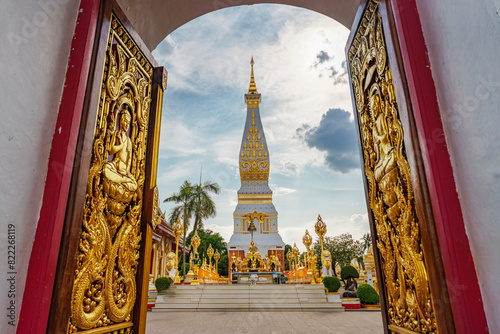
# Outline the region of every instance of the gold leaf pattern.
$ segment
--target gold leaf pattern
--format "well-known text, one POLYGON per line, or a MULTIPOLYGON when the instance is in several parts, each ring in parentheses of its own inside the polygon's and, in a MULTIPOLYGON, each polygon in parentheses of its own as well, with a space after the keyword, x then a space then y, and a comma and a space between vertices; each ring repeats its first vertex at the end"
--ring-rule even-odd
MULTIPOLYGON (((70 323, 67 330, 71 333, 130 321, 136 298, 136 275, 141 237, 141 216, 143 201, 143 187, 145 176, 146 145, 151 97, 152 67, 137 47, 115 15, 112 14, 110 31, 107 46, 106 57, 94 138, 92 160, 88 178, 84 212, 71 300, 70 323)), ((131 332, 131 328, 119 331, 131 332)), ((117 332, 110 328, 110 332, 117 332)))
POLYGON ((410 170, 407 160, 403 140, 403 130, 399 119, 397 103, 387 56, 381 16, 379 11, 378 0, 369 0, 354 39, 348 51, 349 64, 352 77, 351 81, 357 113, 364 158, 364 170, 369 186, 369 203, 374 219, 377 236, 377 245, 381 258, 382 273, 385 283, 385 293, 387 301, 389 326, 416 332, 434 333, 438 332, 425 260, 421 244, 420 229, 413 194, 410 170))
POLYGON ((268 180, 269 174, 269 164, 268 153, 258 129, 256 126, 254 109, 251 112, 252 121, 246 137, 246 141, 243 145, 243 148, 240 154, 240 173, 242 181, 257 180, 268 180))

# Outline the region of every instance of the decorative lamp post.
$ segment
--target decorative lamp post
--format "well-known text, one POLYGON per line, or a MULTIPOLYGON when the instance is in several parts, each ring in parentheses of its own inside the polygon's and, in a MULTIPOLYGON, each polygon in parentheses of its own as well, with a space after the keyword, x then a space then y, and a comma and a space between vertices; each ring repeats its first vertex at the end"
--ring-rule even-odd
MULTIPOLYGON (((318 213, 318 218, 316 223, 315 226, 315 231, 319 238, 320 238, 321 246, 321 260, 323 268, 325 268, 324 259, 324 255, 323 238, 326 233, 327 229, 326 225, 323 221, 320 215, 318 213)), ((323 269, 322 272, 323 274, 323 269)))
POLYGON ((307 273, 307 275, 311 277, 311 284, 316 284, 312 269, 312 264, 310 263, 311 258, 308 256, 310 252, 310 247, 312 243, 312 238, 307 229, 306 228, 306 232, 303 238, 302 237, 303 243, 306 247, 307 251, 305 256, 309 258, 305 260, 308 268, 307 273))
POLYGON ((211 260, 214 254, 214 251, 211 244, 210 243, 208 250, 207 248, 207 252, 206 252, 209 258, 209 265, 211 268, 211 260))
POLYGON ((296 269, 298 269, 298 258, 299 250, 297 246, 296 247, 296 243, 294 243, 294 245, 292 249, 292 253, 295 259, 296 269))
POLYGON ((176 277, 175 275, 174 283, 180 283, 180 280, 178 266, 179 262, 178 251, 179 242, 182 232, 182 225, 180 219, 181 218, 178 218, 176 223, 173 228, 173 232, 176 242, 176 277))
POLYGON ((252 219, 246 218, 249 220, 248 225, 248 231, 252 232, 251 233, 251 239, 253 243, 253 233, 256 229, 256 227, 252 219))
POLYGON ((310 246, 312 243, 312 238, 307 229, 306 228, 306 232, 302 239, 303 243, 306 247, 307 250, 306 255, 305 262, 307 267, 309 268, 309 266, 307 258, 310 248, 310 246))
POLYGON ((191 241, 191 245, 193 249, 194 254, 193 259, 193 267, 194 277, 192 281, 191 280, 191 285, 197 285, 199 284, 198 279, 198 272, 199 266, 201 262, 198 252, 198 248, 201 242, 201 240, 197 233, 197 231, 195 231, 195 233, 192 238, 191 241))
POLYGON ((216 263, 215 266, 215 272, 218 273, 218 262, 220 258, 220 254, 219 253, 217 249, 214 255, 214 259, 216 263))
POLYGON ((292 271, 292 258, 293 256, 291 250, 289 250, 286 255, 287 258, 289 262, 289 271, 292 271))

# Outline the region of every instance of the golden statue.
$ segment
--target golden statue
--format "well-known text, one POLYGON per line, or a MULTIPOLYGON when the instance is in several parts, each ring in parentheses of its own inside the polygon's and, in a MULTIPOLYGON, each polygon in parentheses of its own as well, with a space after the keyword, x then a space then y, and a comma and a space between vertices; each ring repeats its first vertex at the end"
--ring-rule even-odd
POLYGON ((191 280, 191 285, 197 285, 199 284, 198 279, 198 274, 199 268, 202 263, 198 253, 198 248, 201 242, 201 240, 197 233, 197 231, 195 231, 195 233, 192 238, 191 241, 191 245, 194 253, 192 261, 193 265, 193 270, 194 276, 192 282, 191 280))
POLYGON ((249 247, 249 252, 252 253, 256 252, 258 250, 257 246, 255 246, 254 242, 252 239, 251 244, 249 247))
POLYGON ((292 255, 293 255, 295 260, 296 268, 298 268, 298 260, 299 250, 297 246, 296 247, 296 243, 294 243, 294 245, 292 249, 292 255))
POLYGON ((234 255, 231 256, 231 261, 230 268, 231 272, 236 272, 238 270, 238 266, 236 256, 234 255))
POLYGON ((177 263, 176 258, 176 254, 172 252, 169 252, 166 257, 166 268, 168 272, 168 275, 172 280, 174 282, 176 277, 177 271, 176 265, 177 263))
POLYGON ((242 262, 241 257, 238 256, 236 261, 237 265, 237 269, 239 273, 240 272, 242 271, 243 260, 242 262))
POLYGON ((332 263, 332 259, 331 254, 329 250, 324 250, 322 253, 322 262, 326 269, 326 275, 324 276, 330 276, 330 267, 332 263))
POLYGON ((113 198, 121 202, 129 202, 133 197, 138 185, 136 179, 130 172, 130 168, 132 164, 132 153, 133 145, 127 133, 130 127, 131 117, 130 113, 125 108, 121 113, 119 130, 113 134, 110 143, 109 154, 113 154, 115 155, 113 160, 104 164, 103 173, 105 188, 109 188, 106 192, 113 198))
MULTIPOLYGON (((180 238, 183 230, 180 218, 178 218, 177 221, 172 230, 176 241, 176 254, 175 252, 176 260, 176 268, 178 267, 179 261, 178 253, 179 243, 180 238)), ((180 279, 178 270, 175 271, 177 271, 175 276, 174 283, 180 283, 180 279)))
POLYGON ((315 254, 314 249, 311 249, 309 256, 310 263, 312 272, 312 276, 313 276, 315 280, 317 276, 316 274, 317 270, 317 265, 316 267, 317 261, 317 257, 315 254))
POLYGON ((310 279, 310 283, 312 284, 316 284, 315 278, 313 272, 309 254, 310 254, 310 247, 312 243, 312 238, 307 229, 306 228, 306 232, 302 239, 303 243, 306 247, 306 249, 305 262, 308 269, 307 272, 308 279, 310 279))

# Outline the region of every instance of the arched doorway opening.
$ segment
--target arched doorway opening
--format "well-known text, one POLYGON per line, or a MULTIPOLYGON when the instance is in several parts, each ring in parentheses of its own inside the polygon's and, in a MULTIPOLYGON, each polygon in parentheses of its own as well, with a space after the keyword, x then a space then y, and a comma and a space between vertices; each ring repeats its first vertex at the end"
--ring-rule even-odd
MULTIPOLYGON (((169 69, 169 85, 164 97, 163 124, 158 179, 161 200, 176 192, 186 178, 197 184, 201 166, 203 166, 203 180, 216 181, 223 189, 223 194, 216 197, 218 216, 205 222, 206 227, 223 235, 227 243, 233 232, 233 218, 240 181, 238 173, 238 154, 247 112, 241 97, 247 91, 250 76, 249 55, 253 54, 255 61, 255 79, 258 91, 262 94, 261 115, 269 149, 271 165, 270 187, 273 191, 273 201, 278 211, 279 233, 287 244, 298 246, 304 252, 302 238, 307 228, 315 239, 314 224, 319 212, 327 224, 329 237, 350 233, 356 241, 369 232, 353 117, 343 49, 348 37, 348 30, 325 16, 295 7, 271 5, 254 6, 226 9, 203 16, 180 27, 158 46, 153 55, 169 69), (224 27, 219 26, 221 21, 227 22, 224 27)), ((168 215, 173 205, 161 205, 168 215)))
MULTIPOLYGON (((158 182, 161 200, 175 192, 184 179, 191 178, 191 182, 198 182, 201 165, 203 177, 216 182, 223 188, 222 212, 218 210, 217 221, 225 221, 229 230, 226 239, 232 232, 232 214, 239 186, 238 165, 238 153, 247 110, 241 98, 247 90, 250 73, 249 57, 253 51, 256 85, 262 94, 261 113, 271 160, 271 182, 280 211, 281 229, 301 226, 296 222, 315 221, 318 212, 333 227, 336 221, 343 225, 338 234, 348 232, 347 221, 365 215, 364 194, 346 68, 342 67, 345 57, 342 50, 348 36, 348 31, 328 18, 297 8, 273 5, 258 5, 244 11, 225 10, 207 15, 180 28, 159 46, 153 53, 160 62, 164 60, 169 73, 169 84, 164 96, 163 129, 159 157, 172 159, 159 162, 158 182), (289 206, 305 208, 293 214, 287 210, 289 206), (222 30, 219 26, 221 19, 229 24, 222 30), (339 214, 333 222, 334 212, 339 214), (306 175, 308 180, 299 181, 306 175), (261 20, 251 27, 257 19, 261 20)), ((369 232, 367 220, 363 233, 369 232)), ((292 241, 301 244, 301 238, 292 241)), ((312 226, 304 227, 312 231, 312 226)))
MULTIPOLYGON (((437 160, 433 159, 426 150, 426 147, 418 147, 418 137, 415 133, 420 134, 424 141, 427 137, 426 130, 430 130, 423 125, 422 124, 422 118, 425 118, 427 114, 423 114, 422 106, 417 104, 426 99, 422 94, 422 86, 424 83, 416 77, 416 70, 412 66, 416 66, 421 71, 426 74, 428 82, 432 82, 430 69, 425 70, 425 62, 418 62, 419 57, 417 57, 409 52, 410 48, 408 46, 411 37, 415 37, 416 35, 419 47, 417 49, 419 55, 425 60, 425 44, 420 30, 415 32, 413 31, 408 32, 405 28, 409 27, 409 24, 402 22, 402 18, 401 14, 403 9, 408 9, 408 7, 403 6, 396 6, 388 9, 387 6, 391 7, 391 2, 381 1, 381 7, 386 16, 383 22, 385 33, 390 34, 394 37, 398 36, 401 44, 401 51, 399 48, 398 39, 393 39, 392 41, 391 50, 388 51, 388 57, 394 59, 392 71, 396 71, 394 67, 399 68, 402 61, 405 65, 406 73, 402 68, 397 75, 394 75, 394 82, 399 85, 402 85, 402 90, 396 89, 396 95, 398 95, 398 100, 400 100, 398 94, 408 94, 408 90, 413 99, 413 104, 411 101, 404 99, 403 108, 411 106, 414 111, 416 111, 413 116, 417 119, 415 127, 411 128, 411 126, 407 132, 407 136, 410 136, 408 143, 413 142, 416 147, 416 155, 422 154, 424 162, 416 160, 414 169, 421 172, 425 169, 428 173, 428 169, 422 168, 423 164, 431 163, 434 166, 439 163, 439 159, 437 160), (408 79, 409 85, 409 89, 404 88, 408 79), (390 16, 394 13, 398 13, 398 15, 390 16), (398 57, 402 52, 402 59, 398 57)), ((440 237, 441 242, 445 244, 441 249, 439 246, 434 245, 435 247, 434 251, 438 254, 442 253, 443 257, 447 257, 444 262, 448 269, 452 272, 459 267, 457 263, 453 261, 453 256, 450 256, 449 251, 453 254, 459 253, 453 243, 448 244, 449 241, 446 236, 445 231, 438 229, 438 233, 440 237), (441 252, 443 249, 446 251, 441 252)), ((431 194, 432 204, 441 209, 446 209, 439 205, 439 199, 444 199, 444 193, 438 191, 437 196, 433 191, 431 194)), ((362 50, 366 52, 366 43, 365 45, 362 39, 357 40, 355 35, 353 34, 350 41, 362 50)), ((411 20, 409 22, 417 24, 412 26, 419 27, 418 22, 418 14, 415 9, 409 9, 411 20)), ((462 312, 464 311, 454 309, 454 313, 456 313, 454 321, 458 322, 462 320, 461 315, 466 315, 467 312, 462 312)), ((366 25, 367 21, 361 21, 360 29, 365 32, 361 34, 365 34, 369 26, 366 25)), ((432 111, 435 112, 435 116, 439 119, 439 109, 434 100, 432 111)), ((369 5, 374 5, 368 9, 377 9, 378 1, 368 2, 369 5)), ((423 198, 424 203, 423 210, 427 204, 428 213, 431 208, 428 207, 430 202, 425 198, 423 198)), ((370 75, 362 74, 364 80, 374 74, 376 69, 373 69, 370 75)), ((421 174, 417 182, 424 182, 426 174, 421 174)), ((374 102, 372 107, 380 113, 379 109, 380 105, 374 102)), ((123 10, 133 12, 135 8, 132 6, 128 6, 123 10)), ((446 219, 446 213, 444 219, 441 212, 438 212, 438 220, 446 219)), ((361 95, 356 92, 356 86, 353 82, 357 104, 358 95, 361 95)), ((466 303, 461 301, 458 308, 465 307, 466 303)), ((446 153, 446 148, 443 143, 441 146, 443 153, 446 153)), ((407 120, 402 120, 411 124, 412 120, 411 117, 407 120)), ((449 160, 446 155, 444 162, 449 164, 449 160)), ((140 20, 136 20, 137 26, 141 26, 140 20)), ((135 36, 146 35, 144 31, 135 36)), ((433 189, 437 185, 431 183, 430 185, 433 189)), ((447 184, 449 188, 454 189, 453 185, 447 184)), ((447 278, 454 279, 456 276, 447 276, 447 278)), ((454 205, 458 205, 458 199, 456 199, 454 205)), ((458 279, 456 282, 464 282, 466 281, 458 279)), ((172 10, 171 13, 178 13, 176 10, 172 10)), ((412 46, 411 51, 414 51, 416 47, 412 46)), ((34 251, 37 251, 36 247, 36 243, 35 241, 34 251)), ((353 54, 353 59, 356 58, 356 53, 353 54)), ((431 93, 435 97, 435 93, 433 90, 431 93)), ((402 296, 401 291, 400 291, 398 296, 402 296)), ((188 19, 196 17, 196 15, 194 15, 188 19)), ((379 38, 379 36, 375 36, 375 40, 379 38)), ((371 40, 366 42, 370 45, 371 40)), ((448 197, 445 202, 449 203, 448 197)), ((467 256, 470 258, 470 251, 467 256)), ((188 14, 193 12, 188 10, 188 14)), ((451 169, 451 165, 446 168, 451 169)), ((366 81, 364 82, 367 84, 370 82, 366 81)), ((380 28, 376 30, 380 32, 380 28)), ((437 214, 435 210, 433 214, 437 214)), ((403 13, 408 14, 408 11, 403 13)), ((442 130, 442 127, 437 127, 442 130)), ((386 198, 384 201, 387 204, 386 198)), ((95 13, 89 15, 96 15, 95 13)), ((355 74, 353 75, 358 75, 361 73, 355 74)), ((427 108, 426 113, 429 112, 427 108)), ((390 80, 387 77, 386 80, 390 80)), ((436 181, 436 180, 431 178, 432 180, 436 181)), ((419 189, 417 186, 415 189, 419 189)), ((425 194, 425 188, 424 190, 424 196, 425 194)), ((446 284, 443 281, 442 284, 446 284)))

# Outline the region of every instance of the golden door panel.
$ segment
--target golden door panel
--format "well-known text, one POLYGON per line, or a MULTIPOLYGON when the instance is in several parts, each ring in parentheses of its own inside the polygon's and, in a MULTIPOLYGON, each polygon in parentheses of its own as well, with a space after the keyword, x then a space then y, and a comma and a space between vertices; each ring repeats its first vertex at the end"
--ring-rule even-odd
POLYGON ((145 164, 153 68, 116 16, 112 14, 94 136, 92 157, 87 185, 84 212, 71 300, 70 321, 67 332, 132 333, 132 315, 137 293, 136 276, 141 238, 141 217, 143 202, 143 189, 145 178, 145 164), (110 326, 108 330, 99 327, 110 326))
POLYGON ((410 170, 403 141, 403 130, 398 113, 398 107, 388 60, 386 46, 378 0, 369 0, 365 8, 360 23, 348 52, 348 58, 355 108, 357 116, 364 161, 364 171, 368 187, 368 198, 376 234, 376 244, 380 258, 384 286, 380 290, 385 296, 387 311, 388 329, 397 332, 411 331, 416 332, 434 333, 438 332, 428 278, 428 271, 422 247, 420 230, 413 193, 410 170))

